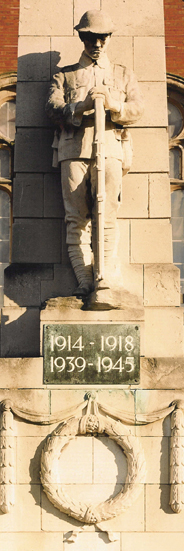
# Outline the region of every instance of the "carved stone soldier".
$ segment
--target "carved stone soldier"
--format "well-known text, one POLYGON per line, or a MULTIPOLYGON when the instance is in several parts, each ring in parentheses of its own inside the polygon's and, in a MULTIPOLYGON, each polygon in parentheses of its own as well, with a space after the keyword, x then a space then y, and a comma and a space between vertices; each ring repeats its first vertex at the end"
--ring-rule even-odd
POLYGON ((57 128, 53 147, 57 150, 58 160, 61 164, 61 176, 67 234, 68 253, 79 284, 75 294, 79 297, 87 297, 94 289, 95 277, 96 223, 95 205, 96 187, 95 157, 93 144, 94 140, 94 99, 103 96, 104 107, 106 116, 105 127, 105 193, 104 253, 105 273, 103 282, 96 282, 96 286, 109 289, 121 285, 117 271, 117 260, 116 251, 118 238, 116 224, 118 205, 118 198, 121 186, 122 174, 127 172, 131 163, 132 150, 129 132, 125 127, 136 121, 141 116, 143 109, 142 99, 134 73, 123 66, 111 63, 108 58, 106 52, 114 26, 109 16, 102 11, 93 10, 85 12, 76 28, 84 45, 84 50, 77 64, 64 67, 54 76, 50 89, 46 109, 57 128), (94 263, 92 259, 92 249, 94 254, 94 263))

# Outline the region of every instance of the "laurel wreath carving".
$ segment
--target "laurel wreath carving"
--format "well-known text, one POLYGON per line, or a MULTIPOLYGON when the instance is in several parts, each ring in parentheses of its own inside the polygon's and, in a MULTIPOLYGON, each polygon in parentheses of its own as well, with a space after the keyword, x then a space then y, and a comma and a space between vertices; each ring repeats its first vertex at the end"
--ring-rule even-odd
POLYGON ((141 490, 141 485, 145 482, 146 470, 144 455, 137 437, 130 435, 129 430, 120 422, 115 421, 111 418, 93 414, 78 418, 72 418, 65 422, 55 431, 48 438, 42 451, 41 462, 41 481, 45 492, 48 498, 56 508, 79 521, 89 524, 95 524, 113 518, 126 510, 137 498, 141 490), (128 470, 125 483, 117 495, 95 506, 71 498, 59 482, 58 460, 62 452, 72 439, 79 435, 90 433, 95 434, 104 432, 120 446, 127 458, 128 470), (63 436, 67 437, 63 443, 63 436))

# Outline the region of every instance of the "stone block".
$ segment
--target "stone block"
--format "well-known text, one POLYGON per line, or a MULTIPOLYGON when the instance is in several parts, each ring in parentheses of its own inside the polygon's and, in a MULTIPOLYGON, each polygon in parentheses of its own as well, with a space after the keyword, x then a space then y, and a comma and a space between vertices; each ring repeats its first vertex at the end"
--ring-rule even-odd
POLYGON ((140 88, 142 92, 144 100, 144 113, 134 126, 149 127, 159 127, 167 126, 168 122, 167 105, 166 89, 165 82, 140 82, 140 88))
POLYGON ((15 166, 14 168, 16 172, 29 172, 33 173, 42 172, 52 172, 52 150, 51 146, 53 141, 53 130, 49 129, 35 129, 18 129, 16 136, 15 155, 15 166))
POLYGON ((40 306, 41 300, 40 288, 42 280, 53 280, 53 269, 52 265, 48 264, 12 264, 7 267, 4 273, 4 306, 40 306))
MULTIPOLYGON (((46 389, 15 389, 12 388, 8 389, 0 389, 0 401, 7 399, 11 400, 14 406, 24 411, 29 411, 36 414, 49 414, 50 410, 49 405, 49 391, 46 389)), ((48 426, 47 428, 47 434, 48 432, 48 426)))
POLYGON ((125 220, 119 219, 118 222, 118 226, 117 226, 119 234, 118 235, 119 239, 118 244, 118 258, 122 265, 129 262, 129 248, 130 234, 129 236, 130 229, 129 224, 129 220, 125 220), (120 245, 123 244, 123 246, 120 245))
POLYGON ((168 220, 131 220, 131 262, 134 263, 167 263, 167 264, 172 262, 172 229, 170 224, 168 220))
POLYGON ((38 388, 43 386, 43 358, 0 358, 0 388, 38 388))
POLYGON ((122 273, 123 287, 131 293, 140 297, 143 297, 143 266, 138 264, 131 264, 123 263, 122 266, 122 273))
POLYGON ((21 3, 20 10, 19 35, 26 35, 41 36, 47 35, 49 36, 62 34, 67 35, 73 35, 73 4, 72 0, 68 0, 67 5, 67 11, 65 0, 52 0, 52 10, 49 2, 47 3, 43 0, 30 0, 28 4, 21 3))
POLYGON ((72 296, 73 292, 74 292, 78 285, 77 281, 72 268, 70 265, 54 264, 54 277, 52 281, 41 281, 41 301, 42 303, 52 297, 65 296, 72 296))
POLYGON ((54 173, 50 174, 46 174, 44 177, 44 218, 64 218, 64 209, 62 195, 61 184, 61 180, 60 173, 54 173))
POLYGON ((47 127, 51 125, 49 118, 48 118, 45 110, 45 106, 49 85, 47 82, 17 82, 16 111, 16 123, 17 127, 47 127))
POLYGON ((61 259, 61 224, 60 220, 53 220, 47 219, 41 220, 37 219, 23 220, 21 221, 15 221, 13 228, 12 262, 20 263, 52 263, 56 262, 59 263, 61 259))
POLYGON ((127 472, 127 461, 125 456, 120 447, 112 440, 110 438, 101 436, 102 437, 94 438, 94 483, 99 484, 113 483, 118 483, 122 484, 125 483, 127 472))
POLYGON ((58 72, 60 67, 67 66, 65 65, 70 65, 77 62, 79 59, 83 50, 83 44, 80 40, 76 31, 77 36, 71 36, 69 37, 65 36, 61 37, 62 36, 55 36, 51 37, 51 75, 52 75, 58 72))
POLYGON ((15 501, 16 505, 12 508, 10 513, 0 515, 0 532, 20 532, 40 532, 40 512, 39 508, 40 500, 40 486, 36 485, 28 486, 30 485, 15 485, 15 501))
POLYGON ((162 485, 160 486, 155 484, 153 485, 146 485, 146 531, 151 532, 184 532, 184 509, 178 514, 173 513, 171 509, 169 504, 170 494, 170 485, 162 485))
MULTIPOLYGON (((140 0, 139 4, 135 3, 134 0, 129 0, 128 9, 126 3, 118 0, 114 3, 109 0, 103 0, 103 8, 112 18, 117 30, 117 35, 133 35, 137 36, 141 35, 145 36, 154 35, 164 35, 163 16, 163 9, 162 2, 154 2, 150 4, 149 0, 140 0)), ((145 51, 144 56, 145 58, 145 51)))
POLYGON ((18 437, 17 440, 17 484, 40 484, 40 470, 41 452, 44 445, 44 441, 42 436, 38 437, 27 437, 18 437))
POLYGON ((59 476, 56 472, 56 483, 64 484, 71 485, 82 485, 89 484, 93 482, 92 478, 93 474, 92 463, 93 456, 92 453, 92 449, 93 439, 85 436, 76 437, 67 444, 67 438, 63 436, 61 446, 65 442, 65 446, 62 451, 60 455, 58 464, 59 466, 59 476))
POLYGON ((148 218, 148 176, 145 174, 127 174, 122 180, 121 203, 118 212, 118 218, 148 218))
POLYGON ((147 306, 180 306, 180 272, 178 268, 172 264, 146 264, 144 267, 144 304, 147 306))
POLYGON ((50 38, 45 36, 40 37, 36 36, 31 37, 29 36, 19 36, 18 49, 18 81, 36 81, 34 82, 43 81, 50 81, 50 38))
MULTIPOLYGON (((137 76, 138 80, 143 81, 165 81, 165 74, 166 70, 165 63, 165 44, 164 37, 158 36, 135 36, 134 41, 134 69, 137 76)), ((145 33, 145 26, 144 31, 145 33)))
POLYGON ((147 484, 158 484, 160 483, 165 484, 169 483, 169 449, 170 442, 168 437, 146 437, 140 437, 140 442, 144 452, 146 463, 147 474, 146 479, 147 484))
POLYGON ((17 533, 11 532, 13 533, 1 533, 0 539, 3 551, 26 551, 33 551, 33 549, 39 549, 42 551, 49 551, 55 548, 59 551, 63 551, 63 541, 60 533, 51 534, 47 532, 45 533, 41 532, 37 532, 17 533))
POLYGON ((168 153, 168 137, 166 129, 162 128, 156 128, 158 129, 150 128, 139 129, 137 128, 131 128, 131 133, 133 140, 133 150, 134 148, 133 160, 130 172, 134 173, 135 172, 168 172, 169 168, 168 153))
POLYGON ((25 218, 43 218, 43 199, 44 195, 43 178, 43 174, 18 174, 14 180, 13 187, 13 216, 16 218, 20 217, 25 218))
POLYGON ((141 358, 141 384, 142 388, 169 389, 173 389, 173 387, 179 390, 184 389, 184 380, 183 376, 184 368, 184 358, 169 358, 141 358))
POLYGON ((150 218, 169 217, 171 216, 171 201, 170 182, 169 178, 167 174, 150 174, 149 181, 149 204, 150 218))
POLYGON ((183 312, 182 308, 174 307, 153 308, 145 308, 145 321, 144 350, 144 355, 148 357, 174 357, 172 356, 181 357, 183 354, 183 312))
POLYGON ((25 437, 27 438, 34 437, 38 438, 43 437, 43 441, 52 431, 58 427, 58 423, 52 424, 51 426, 49 425, 41 425, 30 423, 29 423, 18 417, 15 417, 14 420, 15 432, 18 436, 19 437, 25 437))
POLYGON ((119 551, 120 547, 120 538, 119 534, 115 534, 116 538, 116 541, 110 542, 109 541, 107 534, 97 533, 91 533, 89 538, 89 534, 84 532, 85 533, 79 533, 76 541, 74 542, 67 542, 67 538, 65 541, 64 546, 64 551, 66 551, 70 549, 74 551, 89 551, 93 548, 94 549, 98 549, 98 551, 106 551, 108 545, 108 550, 111 551, 119 551))
MULTIPOLYGON (((129 69, 133 69, 133 49, 132 38, 130 37, 123 36, 115 36, 113 35, 110 41, 108 48, 108 56, 111 62, 113 63, 120 64, 125 66, 129 69)), ((118 31, 118 35, 121 33, 119 32, 118 31)))
MULTIPOLYGON (((180 532, 179 534, 168 533, 164 532, 164 533, 153 532, 149 533, 150 532, 144 532, 144 534, 138 534, 140 533, 132 534, 133 533, 122 534, 122 539, 123 551, 132 551, 136 546, 139 551, 145 551, 145 549, 149 549, 149 551, 163 551, 165 548, 168 551, 172 551, 176 547, 178 551, 183 551, 184 541, 184 534, 180 532)), ((168 517, 172 516, 169 513, 168 517)))
POLYGON ((20 357, 20 351, 22 357, 34 357, 39 356, 39 308, 30 308, 8 307, 2 309, 1 324, 1 357, 20 357))
MULTIPOLYGON (((99 523, 100 530, 113 532, 120 531, 126 532, 130 530, 131 532, 144 530, 144 497, 143 486, 141 493, 138 499, 133 504, 133 505, 122 514, 113 519, 99 523)), ((42 510, 42 530, 48 530, 49 532, 58 531, 65 531, 67 532, 72 530, 77 531, 81 531, 81 523, 59 511, 53 506, 46 496, 42 492, 41 496, 42 510)), ((71 485, 71 489, 67 484, 67 493, 75 499, 86 502, 86 496, 90 503, 99 503, 118 493, 121 489, 121 485, 117 484, 115 490, 113 485, 109 484, 103 485, 105 484, 91 485, 85 484, 83 485, 71 485)), ((94 532, 95 529, 93 525, 86 525, 85 530, 87 532, 94 532)))

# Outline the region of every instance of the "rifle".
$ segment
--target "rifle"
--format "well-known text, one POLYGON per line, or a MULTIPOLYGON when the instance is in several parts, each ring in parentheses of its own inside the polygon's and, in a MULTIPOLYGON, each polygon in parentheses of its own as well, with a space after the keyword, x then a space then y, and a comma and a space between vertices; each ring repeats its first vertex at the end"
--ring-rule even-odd
POLYGON ((105 141, 105 110, 103 102, 103 96, 95 99, 94 103, 95 111, 95 129, 94 144, 96 163, 96 171, 97 175, 96 188, 96 213, 97 221, 96 219, 97 229, 97 281, 104 279, 104 231, 105 209, 105 141))

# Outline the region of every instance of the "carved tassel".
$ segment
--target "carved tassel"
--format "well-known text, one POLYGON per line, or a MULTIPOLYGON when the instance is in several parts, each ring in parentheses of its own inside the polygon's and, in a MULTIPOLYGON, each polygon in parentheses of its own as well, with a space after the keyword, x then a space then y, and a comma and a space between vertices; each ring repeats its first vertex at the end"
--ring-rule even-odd
POLYGON ((0 420, 0 508, 2 512, 6 513, 10 512, 11 506, 13 506, 15 502, 14 494, 15 472, 15 449, 15 442, 13 424, 13 415, 11 411, 11 404, 7 399, 1 403, 0 420))
MULTIPOLYGON (((175 513, 179 513, 182 510, 184 502, 184 417, 182 409, 178 408, 180 404, 178 403, 176 407, 178 407, 172 414, 171 419, 171 443, 170 466, 170 481, 171 485, 170 498, 170 505, 172 509, 175 513)), ((182 402, 182 406, 184 405, 182 402)))

